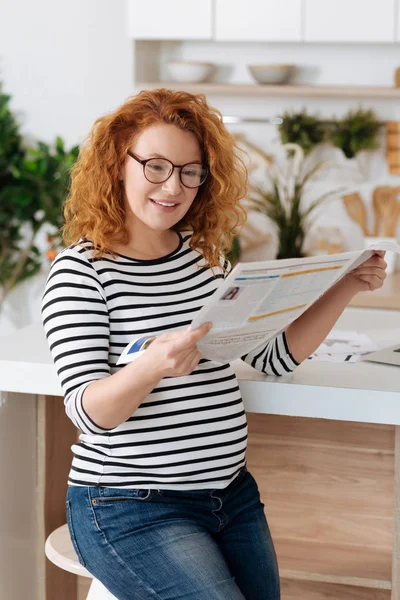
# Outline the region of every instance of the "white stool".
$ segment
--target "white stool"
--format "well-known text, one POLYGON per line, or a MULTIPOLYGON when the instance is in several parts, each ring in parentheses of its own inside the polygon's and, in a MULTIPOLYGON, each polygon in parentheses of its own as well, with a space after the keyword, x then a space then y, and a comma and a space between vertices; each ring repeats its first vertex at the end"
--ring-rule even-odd
POLYGON ((65 524, 51 533, 47 539, 45 545, 45 554, 50 561, 62 569, 83 577, 91 578, 93 580, 88 593, 86 600, 118 600, 108 590, 83 567, 79 562, 71 541, 69 533, 68 526, 65 524))

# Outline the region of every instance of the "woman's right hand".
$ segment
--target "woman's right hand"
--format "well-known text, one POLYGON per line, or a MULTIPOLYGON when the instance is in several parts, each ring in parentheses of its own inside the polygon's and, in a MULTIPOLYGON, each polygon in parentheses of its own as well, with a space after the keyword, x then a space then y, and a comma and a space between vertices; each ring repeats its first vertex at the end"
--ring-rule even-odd
POLYGON ((210 323, 205 323, 196 329, 192 330, 190 326, 182 330, 171 331, 157 337, 151 344, 140 358, 143 363, 148 363, 151 370, 155 370, 160 378, 169 377, 177 377, 190 374, 195 368, 202 357, 197 347, 197 342, 203 338, 210 330, 213 325, 210 323))

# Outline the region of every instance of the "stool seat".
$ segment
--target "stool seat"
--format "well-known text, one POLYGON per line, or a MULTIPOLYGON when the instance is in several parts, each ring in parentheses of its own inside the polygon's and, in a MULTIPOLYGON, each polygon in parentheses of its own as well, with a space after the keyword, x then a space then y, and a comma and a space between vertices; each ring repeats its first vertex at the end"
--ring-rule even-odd
POLYGON ((50 561, 62 569, 83 577, 93 578, 93 576, 80 564, 77 556, 71 541, 67 524, 65 524, 52 532, 47 539, 45 545, 45 554, 50 561))
POLYGON ((117 600, 102 584, 101 582, 96 579, 80 564, 71 541, 67 524, 65 524, 52 532, 48 537, 45 544, 45 553, 48 559, 57 566, 62 569, 82 577, 86 577, 92 579, 92 583, 88 594, 86 600, 117 600))

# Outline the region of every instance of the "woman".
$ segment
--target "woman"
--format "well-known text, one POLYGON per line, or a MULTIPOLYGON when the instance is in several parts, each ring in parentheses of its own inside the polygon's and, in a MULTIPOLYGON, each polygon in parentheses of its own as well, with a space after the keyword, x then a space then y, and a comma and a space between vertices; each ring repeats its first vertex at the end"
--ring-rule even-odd
MULTIPOLYGON (((210 323, 192 331, 188 325, 229 269, 222 256, 235 228, 244 220, 239 203, 246 193, 246 172, 232 137, 222 124, 220 113, 208 106, 204 96, 162 89, 138 94, 113 113, 97 120, 73 170, 71 194, 66 204, 64 237, 69 246, 54 259, 43 299, 43 323, 65 395, 66 412, 81 432, 80 442, 72 447, 73 457, 67 497, 67 515, 71 537, 80 562, 120 600, 178 599, 197 600, 276 600, 280 597, 277 561, 256 483, 246 468, 246 418, 235 375, 229 364, 217 364, 201 358, 195 344, 210 330, 210 323), (156 338, 140 357, 122 368, 115 366, 123 349, 135 336, 148 334, 156 338)), ((376 255, 346 277, 272 342, 242 358, 267 374, 279 375, 290 372, 319 346, 355 292, 380 287, 386 275, 384 257, 376 255)))

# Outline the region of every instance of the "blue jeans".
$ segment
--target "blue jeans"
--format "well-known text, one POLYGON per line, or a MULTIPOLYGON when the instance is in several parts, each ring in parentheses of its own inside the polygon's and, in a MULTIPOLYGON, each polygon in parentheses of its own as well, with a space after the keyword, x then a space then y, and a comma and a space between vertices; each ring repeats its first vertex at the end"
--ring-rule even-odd
POLYGON ((279 600, 280 594, 278 567, 274 548, 256 482, 244 467, 232 483, 224 489, 208 489, 189 491, 146 489, 126 489, 70 486, 67 495, 67 518, 71 537, 80 562, 119 600, 279 600))

